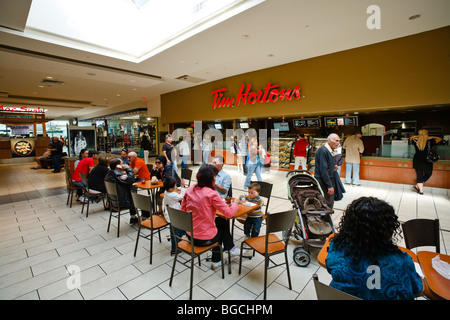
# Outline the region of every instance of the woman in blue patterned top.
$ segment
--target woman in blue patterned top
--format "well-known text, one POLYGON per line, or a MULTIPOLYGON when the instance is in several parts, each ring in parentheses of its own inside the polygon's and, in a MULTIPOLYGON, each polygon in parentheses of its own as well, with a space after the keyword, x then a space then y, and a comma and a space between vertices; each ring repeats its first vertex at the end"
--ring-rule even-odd
POLYGON ((414 263, 409 255, 398 249, 396 243, 400 225, 393 207, 384 201, 373 197, 362 197, 353 201, 347 208, 340 223, 339 232, 331 241, 328 255, 326 259, 326 266, 333 279, 330 286, 365 300, 397 300, 412 299, 424 289, 421 277, 416 272, 414 263))

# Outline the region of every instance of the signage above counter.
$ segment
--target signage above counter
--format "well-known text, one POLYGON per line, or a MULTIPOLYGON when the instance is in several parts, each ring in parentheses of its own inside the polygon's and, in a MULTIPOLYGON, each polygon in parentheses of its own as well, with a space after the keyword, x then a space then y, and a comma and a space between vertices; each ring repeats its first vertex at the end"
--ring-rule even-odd
POLYGON ((211 92, 213 98, 212 109, 237 106, 241 105, 260 103, 281 101, 284 100, 297 100, 302 98, 299 84, 293 89, 290 88, 281 90, 279 85, 274 85, 269 82, 265 88, 256 92, 250 92, 252 85, 248 83, 246 88, 245 84, 241 84, 239 94, 235 97, 225 97, 224 94, 227 90, 227 88, 222 88, 211 92))
POLYGON ((48 110, 38 106, 36 107, 31 107, 20 105, 8 105, 0 104, 0 112, 19 113, 28 113, 39 114, 43 114, 48 110))

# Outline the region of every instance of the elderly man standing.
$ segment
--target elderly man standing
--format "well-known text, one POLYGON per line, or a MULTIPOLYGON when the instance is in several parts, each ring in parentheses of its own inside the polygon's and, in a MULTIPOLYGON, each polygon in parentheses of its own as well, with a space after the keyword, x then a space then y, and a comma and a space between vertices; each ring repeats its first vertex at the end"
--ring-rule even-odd
POLYGON ((231 187, 231 178, 229 174, 225 171, 223 169, 224 163, 224 159, 222 156, 218 155, 213 158, 213 164, 219 171, 217 175, 216 174, 215 185, 216 190, 222 198, 226 197, 228 194, 229 190, 231 187))
POLYGON ((333 186, 334 178, 334 171, 337 171, 338 167, 334 162, 333 151, 338 147, 340 140, 339 136, 335 133, 331 133, 327 139, 327 143, 319 148, 316 153, 315 158, 315 169, 314 176, 318 181, 323 192, 328 205, 331 208, 333 208, 334 202, 334 190, 333 186))
POLYGON ((353 186, 360 186, 359 179, 359 171, 361 154, 364 152, 364 145, 361 139, 362 135, 361 132, 359 132, 347 138, 344 142, 342 147, 345 151, 346 171, 345 184, 350 185, 352 181, 352 170, 353 172, 353 186))
MULTIPOLYGON (((132 168, 134 175, 137 175, 136 182, 138 182, 142 180, 143 179, 150 180, 150 173, 147 166, 143 160, 137 157, 137 156, 136 152, 131 152, 128 154, 128 158, 130 162, 130 167, 132 168)), ((128 166, 124 165, 124 169, 128 166)))

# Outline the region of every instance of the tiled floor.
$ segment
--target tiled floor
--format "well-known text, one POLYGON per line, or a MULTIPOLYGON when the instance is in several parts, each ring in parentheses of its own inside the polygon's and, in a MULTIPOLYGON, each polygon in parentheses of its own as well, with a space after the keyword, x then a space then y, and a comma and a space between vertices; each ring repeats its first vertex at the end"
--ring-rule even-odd
MULTIPOLYGON (((88 218, 81 214, 81 205, 75 201, 71 209, 66 204, 67 197, 64 173, 54 174, 49 170, 32 170, 33 164, 0 165, 0 172, 3 182, 0 186, 0 300, 19 299, 115 299, 119 300, 132 299, 188 299, 189 269, 178 263, 172 287, 168 286, 173 259, 170 255, 170 244, 164 233, 162 243, 155 242, 153 264, 149 265, 149 242, 141 240, 137 255, 133 256, 136 234, 136 230, 128 224, 128 218, 121 224, 121 237, 116 237, 115 227, 107 234, 106 229, 109 212, 104 211, 101 203, 92 205, 88 218), (70 289, 73 282, 70 276, 74 266, 81 270, 80 289, 70 289)), ((450 241, 449 189, 425 188, 425 195, 419 195, 412 191, 412 186, 368 181, 362 181, 362 187, 348 187, 343 200, 335 203, 334 221, 339 221, 343 209, 354 199, 363 195, 376 196, 389 202, 395 207, 401 221, 419 217, 440 219, 441 227, 442 252, 447 254, 450 241)), ((238 275, 238 258, 232 262, 232 274, 225 274, 225 279, 221 279, 220 272, 210 270, 208 263, 204 262, 201 267, 196 267, 194 274, 194 299, 243 300, 262 299, 263 285, 263 258, 257 255, 253 259, 243 261, 243 273, 238 275)), ((315 292, 311 277, 316 272, 322 282, 328 283, 331 279, 326 270, 317 264, 317 251, 312 251, 312 263, 305 268, 298 267, 292 260, 292 250, 299 243, 291 241, 289 247, 290 268, 293 288, 289 291, 285 267, 270 269, 268 279, 268 299, 299 300, 316 300, 315 292)), ((274 184, 269 210, 275 212, 292 209, 287 197, 286 172, 273 171, 269 174, 263 174, 263 179, 274 184)), ((244 176, 236 171, 236 167, 226 166, 226 170, 232 175, 234 195, 243 193, 244 176)), ((242 232, 238 230, 235 234, 235 242, 238 246, 242 239, 242 232)))

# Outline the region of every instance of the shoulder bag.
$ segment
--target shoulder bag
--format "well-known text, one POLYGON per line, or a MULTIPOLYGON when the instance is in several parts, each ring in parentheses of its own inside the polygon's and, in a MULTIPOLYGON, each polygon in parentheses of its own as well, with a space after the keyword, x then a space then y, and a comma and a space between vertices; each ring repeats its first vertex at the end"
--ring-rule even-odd
POLYGON ((430 162, 435 162, 439 160, 439 156, 434 149, 435 148, 432 148, 430 143, 428 140, 427 145, 427 161, 430 162))

